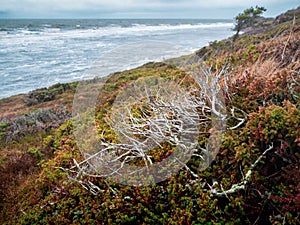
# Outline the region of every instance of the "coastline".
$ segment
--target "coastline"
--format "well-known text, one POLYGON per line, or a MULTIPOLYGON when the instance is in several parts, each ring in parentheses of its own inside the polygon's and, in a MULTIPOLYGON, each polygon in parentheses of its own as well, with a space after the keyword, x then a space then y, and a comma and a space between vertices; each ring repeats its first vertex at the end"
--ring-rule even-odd
POLYGON ((67 83, 92 78, 88 71, 96 64, 103 66, 96 76, 104 76, 111 73, 140 66, 149 61, 160 61, 166 58, 170 58, 190 53, 204 45, 208 44, 208 40, 215 39, 219 40, 231 35, 232 31, 228 29, 234 24, 220 20, 184 20, 180 19, 174 20, 137 20, 53 20, 49 21, 39 20, 13 21, 9 24, 0 22, 1 39, 0 46, 4 57, 1 61, 3 82, 0 88, 0 98, 6 97, 21 93, 26 93, 35 89, 47 87, 60 83, 67 83), (166 46, 158 52, 151 52, 149 42, 160 42, 166 46), (140 49, 139 55, 131 54, 140 49), (138 55, 133 59, 128 61, 133 55, 138 55), (140 46, 131 47, 135 43, 140 46), (121 47, 121 52, 115 52, 121 47), (144 42, 144 47, 139 43, 144 42), (116 60, 110 60, 111 56, 116 60), (112 56, 113 51, 116 55, 112 56))
MULTIPOLYGON (((4 199, 0 204, 0 223, 47 223, 66 224, 87 222, 91 223, 158 224, 224 223, 237 224, 271 224, 279 223, 298 224, 299 220, 299 175, 300 119, 300 48, 300 11, 297 15, 296 23, 289 16, 279 15, 272 23, 268 20, 263 30, 260 26, 240 35, 234 43, 232 37, 221 41, 213 41, 193 54, 172 59, 172 63, 149 63, 136 68, 108 75, 95 112, 91 117, 96 119, 98 134, 102 142, 114 144, 116 135, 109 126, 106 119, 118 93, 134 81, 153 76, 177 82, 186 87, 193 87, 195 80, 175 68, 183 61, 193 65, 193 61, 200 58, 214 76, 225 70, 225 78, 220 80, 227 112, 225 123, 227 127, 218 153, 211 166, 203 171, 199 171, 198 164, 200 159, 193 156, 187 164, 189 169, 183 169, 166 180, 149 186, 127 186, 105 178, 85 177, 79 182, 74 182, 81 173, 75 173, 77 162, 84 160, 74 136, 74 121, 70 120, 74 95, 77 82, 60 84, 0 100, 0 199, 4 199), (74 174, 75 179, 69 179, 74 174)), ((214 130, 208 125, 199 136, 199 149, 206 148, 207 135, 214 130)), ((164 144, 159 153, 150 155, 157 162, 172 152, 172 148, 164 144)), ((82 101, 88 101, 87 96, 80 96, 82 101)), ((89 81, 92 86, 97 79, 89 81)), ((201 114, 205 119, 206 113, 201 114)))

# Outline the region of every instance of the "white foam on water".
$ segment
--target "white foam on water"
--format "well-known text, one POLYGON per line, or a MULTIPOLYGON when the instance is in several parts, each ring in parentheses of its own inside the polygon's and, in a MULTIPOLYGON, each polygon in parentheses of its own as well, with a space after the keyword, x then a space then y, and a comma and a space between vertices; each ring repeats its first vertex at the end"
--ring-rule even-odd
MULTIPOLYGON (((174 57, 193 52, 206 44, 210 41, 226 38, 232 34, 231 28, 234 24, 221 22, 215 23, 194 23, 172 24, 166 23, 156 24, 146 23, 142 21, 125 27, 115 22, 107 25, 103 27, 99 26, 90 26, 86 28, 78 23, 72 27, 62 28, 57 28, 48 23, 42 24, 38 29, 18 28, 0 32, 0 98, 20 93, 25 93, 31 90, 42 87, 49 86, 58 82, 69 82, 85 78, 92 78, 94 75, 83 76, 84 72, 96 62, 102 62, 102 72, 97 74, 97 76, 104 76, 110 73, 139 66, 150 61, 160 61, 169 58, 174 57), (120 46, 135 43, 140 43, 143 41, 166 41, 174 45, 182 46, 175 51, 168 51, 164 49, 160 51, 151 51, 146 48, 142 50, 147 54, 141 57, 133 52, 129 52, 127 58, 109 58, 103 59, 103 56, 109 54, 109 52, 120 46)), ((143 48, 143 44, 139 44, 138 48, 143 48)))

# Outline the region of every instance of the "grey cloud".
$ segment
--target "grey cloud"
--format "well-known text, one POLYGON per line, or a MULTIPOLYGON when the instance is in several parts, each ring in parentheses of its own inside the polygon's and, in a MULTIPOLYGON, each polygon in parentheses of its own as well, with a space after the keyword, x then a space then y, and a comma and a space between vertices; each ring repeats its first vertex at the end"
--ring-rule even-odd
POLYGON ((37 17, 44 15, 48 16, 61 14, 63 16, 73 15, 71 17, 90 15, 90 14, 97 15, 124 17, 135 15, 138 17, 143 17, 143 15, 150 17, 152 12, 153 17, 176 17, 177 14, 180 17, 206 17, 231 18, 245 8, 256 4, 265 6, 268 10, 267 13, 277 12, 275 13, 281 12, 294 6, 299 5, 299 0, 285 0, 284 2, 277 0, 253 0, 251 1, 231 0, 165 0, 0 0, 0 11, 4 12, 9 11, 15 14, 37 17))

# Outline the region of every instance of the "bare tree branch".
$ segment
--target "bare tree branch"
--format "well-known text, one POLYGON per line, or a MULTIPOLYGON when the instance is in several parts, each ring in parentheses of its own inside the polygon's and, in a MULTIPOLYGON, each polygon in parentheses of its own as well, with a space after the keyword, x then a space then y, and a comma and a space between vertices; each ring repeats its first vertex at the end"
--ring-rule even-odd
POLYGON ((219 185, 219 184, 216 180, 213 184, 210 191, 213 196, 226 196, 228 199, 228 195, 235 193, 241 190, 245 190, 246 185, 249 183, 251 176, 253 171, 257 165, 261 160, 269 151, 273 149, 273 142, 269 147, 269 148, 264 151, 262 155, 260 155, 256 161, 251 165, 244 178, 243 181, 237 184, 233 184, 230 189, 226 190, 223 190, 223 188, 220 184, 221 190, 216 189, 219 185))
POLYGON ((101 141, 95 146, 87 146, 90 150, 84 153, 85 160, 79 163, 74 161, 75 165, 67 171, 72 172, 77 169, 77 181, 81 176, 100 177, 109 177, 114 175, 137 174, 144 170, 150 171, 158 162, 153 158, 160 158, 152 151, 165 151, 164 147, 167 143, 172 150, 171 154, 174 160, 180 167, 189 171, 195 177, 199 177, 185 164, 193 156, 199 157, 205 164, 201 169, 207 167, 217 153, 215 146, 221 143, 220 131, 224 131, 224 124, 230 119, 238 120, 238 124, 228 129, 235 129, 241 126, 246 121, 246 113, 232 106, 230 115, 226 113, 224 93, 229 96, 228 89, 228 83, 230 79, 227 66, 225 65, 215 73, 210 69, 202 65, 197 69, 189 69, 189 74, 197 82, 190 85, 189 90, 158 77, 142 78, 124 88, 116 99, 111 109, 106 116, 106 121, 117 136, 117 143, 105 141, 105 133, 101 134, 101 141), (210 134, 214 139, 214 143, 208 143, 204 149, 198 145, 199 134, 210 134), (243 117, 236 116, 236 111, 245 116, 243 117), (151 82, 156 84, 151 86, 151 82))

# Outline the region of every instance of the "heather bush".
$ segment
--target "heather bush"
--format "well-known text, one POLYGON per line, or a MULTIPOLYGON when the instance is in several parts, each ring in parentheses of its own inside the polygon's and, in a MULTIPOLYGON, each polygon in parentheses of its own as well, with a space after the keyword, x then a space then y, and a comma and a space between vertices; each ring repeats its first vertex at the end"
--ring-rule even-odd
MULTIPOLYGON (((300 175, 299 170, 300 150, 300 111, 299 95, 300 91, 299 58, 299 25, 291 26, 288 22, 259 35, 239 37, 233 45, 228 40, 224 42, 213 42, 207 47, 198 52, 211 69, 212 73, 216 73, 225 66, 228 70, 228 79, 220 80, 224 93, 228 116, 226 120, 227 129, 222 140, 220 151, 210 166, 202 172, 198 170, 200 158, 193 156, 187 164, 190 170, 181 170, 166 180, 146 186, 125 186, 108 179, 84 176, 77 180, 76 164, 83 160, 74 137, 74 128, 72 120, 68 120, 64 110, 55 112, 47 110, 40 110, 28 113, 12 121, 1 120, 0 127, 1 150, 0 157, 0 173, 1 223, 8 224, 299 224, 300 198, 299 191, 300 175), (17 139, 2 140, 13 133, 12 126, 27 132, 17 139), (45 121, 44 126, 38 129, 32 119, 39 122, 45 121), (242 123, 238 124, 237 118, 246 118, 242 123), (57 122, 56 126, 47 124, 52 120, 57 122), (71 167, 75 170, 65 170, 71 167), (11 149, 19 151, 10 152, 11 149)), ((104 119, 120 90, 141 77, 159 77, 181 83, 183 87, 187 88, 196 82, 184 72, 163 63, 149 63, 139 68, 111 75, 99 97, 95 115, 86 114, 84 123, 96 119, 99 140, 115 143, 116 135, 104 119)), ((66 90, 73 90, 73 86, 56 85, 48 90, 40 90, 34 96, 46 101, 45 95, 52 93, 55 98, 66 90)), ((173 150, 167 143, 156 152, 151 152, 155 162, 159 161, 173 150)), ((205 148, 209 136, 202 132, 199 136, 199 146, 205 148)), ((132 110, 136 117, 142 116, 138 107, 132 110)), ((91 80, 89 85, 94 86, 96 81, 91 80)))

